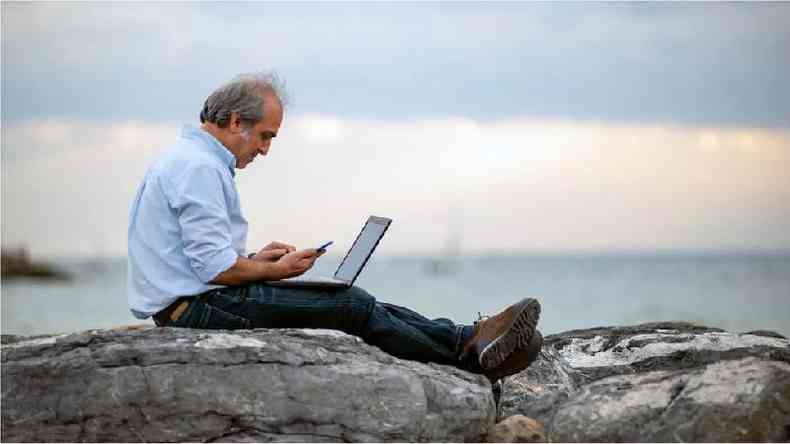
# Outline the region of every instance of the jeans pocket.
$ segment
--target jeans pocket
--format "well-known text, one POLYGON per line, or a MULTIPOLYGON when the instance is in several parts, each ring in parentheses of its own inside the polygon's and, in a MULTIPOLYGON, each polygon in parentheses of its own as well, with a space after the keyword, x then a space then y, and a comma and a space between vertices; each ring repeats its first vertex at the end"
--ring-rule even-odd
POLYGON ((207 304, 201 304, 203 309, 201 314, 193 328, 204 329, 225 329, 229 330, 240 329, 251 329, 251 323, 248 319, 225 311, 207 304))

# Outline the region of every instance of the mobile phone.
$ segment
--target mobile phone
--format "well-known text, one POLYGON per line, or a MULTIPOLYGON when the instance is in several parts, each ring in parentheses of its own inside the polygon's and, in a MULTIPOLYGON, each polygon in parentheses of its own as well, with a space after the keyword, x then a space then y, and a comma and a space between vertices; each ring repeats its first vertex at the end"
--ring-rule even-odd
POLYGON ((330 241, 326 243, 315 249, 320 253, 326 250, 333 242, 334 241, 330 241))

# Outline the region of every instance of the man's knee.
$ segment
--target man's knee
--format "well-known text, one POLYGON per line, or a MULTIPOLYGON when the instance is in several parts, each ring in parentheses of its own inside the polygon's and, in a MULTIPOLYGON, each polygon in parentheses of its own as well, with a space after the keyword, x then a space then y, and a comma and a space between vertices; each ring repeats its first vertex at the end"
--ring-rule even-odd
POLYGON ((348 299, 349 303, 356 306, 371 308, 376 302, 375 298, 362 288, 355 286, 353 286, 343 291, 344 297, 348 299))
POLYGON ((355 334, 359 334, 367 329, 367 325, 374 310, 376 303, 376 299, 362 288, 354 286, 342 291, 342 297, 346 299, 346 303, 349 309, 355 334))

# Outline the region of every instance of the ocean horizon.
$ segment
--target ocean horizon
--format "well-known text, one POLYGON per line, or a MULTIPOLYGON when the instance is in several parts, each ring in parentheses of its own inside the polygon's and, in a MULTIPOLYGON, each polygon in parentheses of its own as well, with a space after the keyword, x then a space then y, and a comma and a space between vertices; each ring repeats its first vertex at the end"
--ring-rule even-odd
MULTIPOLYGON (((768 329, 790 337, 790 250, 645 250, 546 252, 491 252, 449 257, 426 254, 375 254, 355 283, 382 301, 406 306, 430 318, 446 317, 458 323, 472 323, 481 315, 491 315, 523 297, 533 297, 541 301, 543 310, 539 327, 544 334, 599 326, 628 325, 657 321, 685 321, 736 332, 768 329)), ((72 279, 66 282, 20 279, 3 280, 1 289, 2 333, 24 335, 61 333, 153 322, 136 320, 128 311, 126 293, 126 258, 59 257, 48 260, 53 266, 70 274, 72 279)), ((331 275, 342 257, 325 255, 307 275, 331 275)), ((41 261, 42 257, 32 254, 33 261, 41 261)))

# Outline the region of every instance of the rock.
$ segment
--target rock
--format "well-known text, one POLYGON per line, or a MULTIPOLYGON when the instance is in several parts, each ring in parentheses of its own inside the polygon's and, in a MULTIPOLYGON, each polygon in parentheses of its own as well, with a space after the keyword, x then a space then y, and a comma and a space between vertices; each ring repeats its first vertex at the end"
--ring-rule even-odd
POLYGON ((752 331, 741 333, 743 334, 747 334, 759 336, 771 337, 783 339, 787 339, 786 337, 778 333, 772 331, 762 330, 754 330, 756 331, 752 331))
POLYGON ((607 327, 567 332, 546 337, 540 358, 527 370, 504 381, 501 408, 504 416, 522 414, 545 423, 549 442, 662 442, 673 441, 696 442, 742 442, 787 441, 790 437, 790 340, 770 334, 735 334, 685 323, 653 323, 630 327, 607 327))
POLYGON ((738 334, 686 323, 653 323, 627 327, 601 327, 546 336, 540 358, 528 369, 503 381, 500 410, 507 419, 494 426, 495 410, 492 388, 486 379, 451 367, 400 360, 351 336, 334 331, 297 329, 230 331, 187 330, 136 326, 68 335, 27 337, 2 335, 2 435, 4 441, 212 441, 221 442, 450 441, 530 442, 669 441, 701 442, 786 441, 790 438, 790 341, 771 332, 760 331, 738 334))
POLYGON ((496 425, 488 438, 488 442, 511 443, 538 443, 547 442, 543 424, 535 420, 522 415, 515 415, 507 418, 496 425))
POLYGON ((4 338, 2 350, 2 430, 4 442, 37 441, 173 442, 196 441, 236 442, 443 441, 483 441, 494 425, 495 407, 487 379, 451 367, 399 360, 355 338, 335 331, 290 329, 274 330, 217 331, 158 328, 90 331, 77 334, 22 339, 15 337, 4 338))

